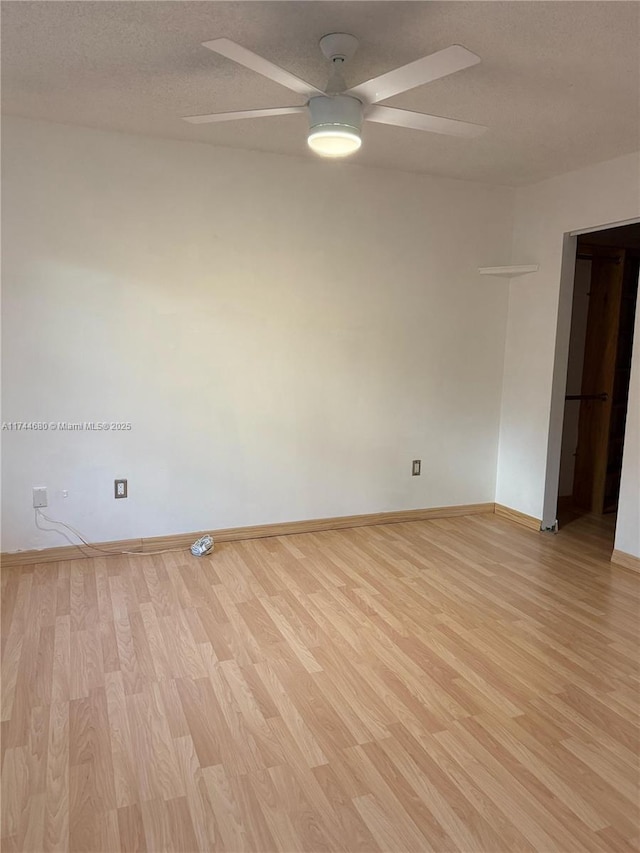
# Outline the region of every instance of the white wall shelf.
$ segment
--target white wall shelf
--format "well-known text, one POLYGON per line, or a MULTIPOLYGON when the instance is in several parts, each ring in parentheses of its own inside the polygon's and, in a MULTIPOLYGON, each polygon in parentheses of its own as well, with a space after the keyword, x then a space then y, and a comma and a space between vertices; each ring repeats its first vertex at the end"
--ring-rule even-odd
POLYGON ((514 277, 530 273, 537 272, 540 266, 536 264, 530 265, 514 265, 506 266, 480 267, 478 270, 481 275, 489 275, 503 277, 514 277))

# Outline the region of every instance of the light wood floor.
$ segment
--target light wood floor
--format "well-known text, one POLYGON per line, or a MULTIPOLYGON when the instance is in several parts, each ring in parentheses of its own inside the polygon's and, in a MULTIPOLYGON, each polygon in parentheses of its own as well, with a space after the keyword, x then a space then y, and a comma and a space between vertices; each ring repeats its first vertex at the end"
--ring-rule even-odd
POLYGON ((538 534, 490 515, 411 523, 221 545, 209 559, 179 555, 101 558, 4 570, 2 580, 2 850, 155 851, 485 851, 630 851, 638 846, 638 575, 610 564, 607 530, 587 518, 573 523, 557 536, 538 534))

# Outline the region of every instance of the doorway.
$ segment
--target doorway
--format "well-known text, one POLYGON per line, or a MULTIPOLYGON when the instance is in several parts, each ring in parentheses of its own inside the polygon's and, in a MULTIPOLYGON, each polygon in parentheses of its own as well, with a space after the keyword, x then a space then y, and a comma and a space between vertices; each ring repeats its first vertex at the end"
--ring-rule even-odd
POLYGON ((640 223, 579 235, 576 245, 575 266, 558 489, 558 523, 560 527, 586 515, 592 516, 604 530, 610 529, 613 538, 620 486, 638 284, 640 269, 640 223))

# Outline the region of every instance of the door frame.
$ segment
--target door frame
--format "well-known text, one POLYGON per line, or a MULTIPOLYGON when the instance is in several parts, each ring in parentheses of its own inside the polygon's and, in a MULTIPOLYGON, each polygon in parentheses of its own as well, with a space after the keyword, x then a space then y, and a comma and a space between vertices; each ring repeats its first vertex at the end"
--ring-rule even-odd
MULTIPOLYGON (((557 513, 560 466, 570 336, 571 326, 577 243, 578 236, 604 230, 640 223, 640 216, 629 220, 618 221, 563 233, 563 238, 554 358, 545 477, 545 484, 541 531, 558 532, 557 513)), ((640 342, 634 340, 634 351, 640 342)))

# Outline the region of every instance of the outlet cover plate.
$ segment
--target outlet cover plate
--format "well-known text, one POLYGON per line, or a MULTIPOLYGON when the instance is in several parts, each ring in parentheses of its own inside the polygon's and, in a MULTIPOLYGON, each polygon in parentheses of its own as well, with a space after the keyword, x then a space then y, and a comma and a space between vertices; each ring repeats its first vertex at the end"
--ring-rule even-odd
POLYGON ((32 491, 33 501, 33 507, 36 508, 48 507, 47 488, 45 487, 33 487, 32 491))
POLYGON ((126 479, 115 479, 114 482, 114 497, 117 499, 127 498, 128 494, 127 481, 126 479))

